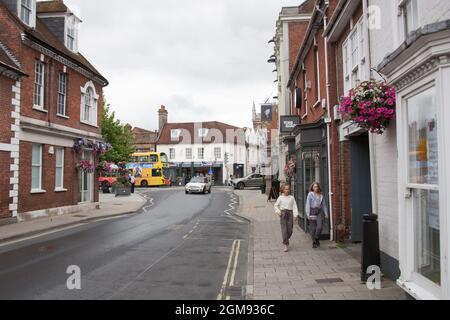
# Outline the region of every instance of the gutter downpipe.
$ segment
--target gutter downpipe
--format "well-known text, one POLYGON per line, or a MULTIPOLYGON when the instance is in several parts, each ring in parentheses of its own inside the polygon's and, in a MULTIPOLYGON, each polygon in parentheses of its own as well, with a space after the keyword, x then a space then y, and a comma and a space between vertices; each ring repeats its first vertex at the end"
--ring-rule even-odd
MULTIPOLYGON (((331 122, 330 99, 330 84, 329 77, 328 54, 328 35, 324 39, 325 61, 326 73, 325 71, 326 79, 327 111, 327 116, 330 121, 327 125, 327 152, 328 164, 329 188, 328 192, 329 196, 329 206, 330 228, 330 241, 334 241, 334 228, 333 205, 332 180, 331 163, 331 151, 330 140, 331 122)), ((326 12, 328 8, 326 8, 324 15, 324 30, 328 29, 327 28, 327 19, 326 12)))
MULTIPOLYGON (((371 186, 372 208, 372 214, 379 214, 378 209, 378 203, 377 180, 376 153, 376 145, 375 136, 369 132, 369 150, 370 154, 371 186)), ((366 70, 369 77, 369 81, 372 77, 372 70, 371 47, 371 42, 369 25, 368 18, 368 7, 368 0, 363 0, 363 13, 365 22, 365 31, 367 39, 366 43, 367 43, 365 50, 366 50, 366 56, 368 61, 366 70)))

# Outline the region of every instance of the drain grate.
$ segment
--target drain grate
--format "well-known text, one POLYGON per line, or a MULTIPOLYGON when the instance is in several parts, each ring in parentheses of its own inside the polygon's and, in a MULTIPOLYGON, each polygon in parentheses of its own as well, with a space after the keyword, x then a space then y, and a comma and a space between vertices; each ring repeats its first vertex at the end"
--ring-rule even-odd
POLYGON ((344 282, 343 279, 339 278, 329 278, 325 279, 316 279, 315 281, 319 284, 323 284, 336 283, 340 283, 344 282))

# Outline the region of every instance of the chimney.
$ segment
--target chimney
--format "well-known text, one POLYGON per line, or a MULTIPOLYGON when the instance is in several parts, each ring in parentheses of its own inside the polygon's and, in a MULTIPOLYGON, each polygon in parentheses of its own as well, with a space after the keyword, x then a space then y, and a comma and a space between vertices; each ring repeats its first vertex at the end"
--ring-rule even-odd
POLYGON ((164 126, 168 121, 168 113, 164 105, 161 105, 161 106, 158 112, 159 118, 159 133, 161 133, 164 126))

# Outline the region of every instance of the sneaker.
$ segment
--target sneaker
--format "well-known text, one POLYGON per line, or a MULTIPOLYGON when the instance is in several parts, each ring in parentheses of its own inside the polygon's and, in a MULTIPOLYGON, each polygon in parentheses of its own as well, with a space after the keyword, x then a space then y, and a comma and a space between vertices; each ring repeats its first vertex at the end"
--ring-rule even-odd
POLYGON ((313 249, 316 249, 317 247, 317 245, 315 241, 312 246, 313 249))
POLYGON ((286 244, 284 251, 284 252, 288 252, 289 250, 289 248, 286 244))
POLYGON ((321 247, 319 246, 321 245, 319 240, 316 240, 316 243, 317 247, 321 247))

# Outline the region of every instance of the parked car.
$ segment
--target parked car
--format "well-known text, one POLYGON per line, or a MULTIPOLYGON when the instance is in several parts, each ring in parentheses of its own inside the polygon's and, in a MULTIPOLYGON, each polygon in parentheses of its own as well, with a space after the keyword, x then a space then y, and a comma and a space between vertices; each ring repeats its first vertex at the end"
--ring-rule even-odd
POLYGON ((265 184, 263 175, 259 174, 251 174, 243 178, 235 179, 234 178, 231 182, 232 186, 236 189, 238 189, 242 190, 246 188, 260 188, 265 184))
POLYGON ((211 193, 212 183, 211 185, 211 180, 207 177, 195 177, 190 180, 190 182, 186 184, 185 188, 185 192, 186 194, 195 193, 202 193, 206 194, 207 193, 211 193))

